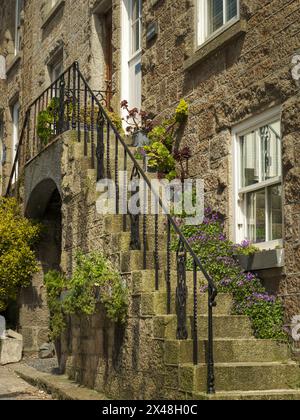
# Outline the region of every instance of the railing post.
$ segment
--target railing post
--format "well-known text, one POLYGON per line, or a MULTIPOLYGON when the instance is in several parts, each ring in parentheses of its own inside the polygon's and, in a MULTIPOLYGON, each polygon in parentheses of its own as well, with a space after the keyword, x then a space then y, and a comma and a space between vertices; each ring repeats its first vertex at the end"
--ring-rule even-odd
POLYGON ((59 130, 59 134, 62 134, 64 130, 64 114, 65 94, 65 83, 64 76, 61 76, 60 80, 59 91, 59 130))
MULTIPOLYGON (((129 216, 130 214, 131 228, 131 236, 130 249, 133 250, 141 250, 140 229, 140 213, 134 214, 133 215, 130 211, 129 216)), ((131 179, 131 183, 132 195, 133 196, 139 197, 140 192, 139 185, 140 179, 140 175, 138 169, 134 166, 132 173, 131 179)), ((140 202, 140 197, 136 202, 136 206, 138 207, 140 202)))
POLYGON ((208 394, 215 394, 215 380, 214 363, 214 359, 213 336, 213 309, 216 305, 215 298, 215 292, 210 284, 208 290, 208 358, 207 362, 208 366, 207 373, 207 390, 208 394))
POLYGON ((102 111, 99 109, 97 120, 97 144, 96 148, 97 166, 97 181, 102 180, 104 177, 104 118, 102 114, 102 111))
POLYGON ((198 285, 197 272, 198 268, 196 263, 194 260, 193 269, 193 290, 194 288, 193 298, 194 302, 193 303, 193 359, 194 365, 198 365, 198 350, 199 352, 198 345, 198 285))
POLYGON ((177 339, 182 340, 186 340, 188 337, 187 325, 186 321, 187 313, 187 294, 188 292, 186 284, 186 250, 184 244, 180 238, 177 253, 177 278, 176 301, 177 323, 177 339))

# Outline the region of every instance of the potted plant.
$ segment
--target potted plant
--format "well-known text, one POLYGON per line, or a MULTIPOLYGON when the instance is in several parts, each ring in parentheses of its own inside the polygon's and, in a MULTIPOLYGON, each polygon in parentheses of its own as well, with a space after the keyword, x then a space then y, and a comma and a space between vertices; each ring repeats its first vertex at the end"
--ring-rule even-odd
POLYGON ((127 112, 126 118, 122 118, 126 121, 127 126, 126 129, 127 133, 132 136, 132 145, 135 147, 142 147, 149 144, 149 140, 147 136, 153 127, 153 123, 154 115, 150 115, 143 111, 139 111, 137 108, 129 109, 128 101, 125 100, 121 102, 121 108, 127 112))

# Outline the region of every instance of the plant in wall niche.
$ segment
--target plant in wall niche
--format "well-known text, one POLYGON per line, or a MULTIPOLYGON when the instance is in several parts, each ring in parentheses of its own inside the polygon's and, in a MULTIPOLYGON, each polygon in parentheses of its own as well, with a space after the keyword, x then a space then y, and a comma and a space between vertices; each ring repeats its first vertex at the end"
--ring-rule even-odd
POLYGON ((79 314, 90 315, 94 313, 98 299, 104 305, 108 318, 114 321, 123 323, 126 319, 127 309, 127 294, 125 286, 123 285, 120 273, 115 270, 109 260, 100 253, 92 253, 88 255, 78 253, 76 257, 76 267, 73 275, 69 282, 68 287, 69 292, 63 306, 68 314, 76 313, 79 314))
POLYGON ((5 310, 10 302, 16 300, 19 289, 30 285, 33 274, 38 271, 38 265, 33 248, 34 244, 38 241, 41 228, 41 226, 33 223, 22 216, 18 203, 15 199, 10 199, 0 198, 0 312, 5 310))
MULTIPOLYGON (((181 228, 184 234, 187 238, 192 248, 199 257, 208 272, 215 282, 217 286, 219 293, 232 293, 234 300, 234 305, 232 309, 232 313, 238 315, 246 315, 250 318, 256 338, 263 339, 269 339, 286 340, 287 336, 283 329, 284 323, 284 313, 282 304, 280 299, 266 292, 266 291, 257 275, 251 272, 244 272, 235 257, 237 249, 243 248, 245 252, 253 252, 253 245, 244 243, 237 246, 227 239, 224 230, 224 217, 219 213, 207 208, 205 211, 205 216, 203 224, 196 226, 187 226, 182 224, 181 228)), ((187 263, 188 269, 192 270, 193 264, 190 258, 187 263)), ((203 284, 202 292, 207 291, 207 286, 203 284)), ((177 244, 175 242, 172 248, 176 249, 177 244)))
POLYGON ((89 316, 95 314, 97 303, 102 303, 105 309, 108 318, 115 322, 122 323, 126 322, 128 302, 127 291, 119 272, 115 270, 109 260, 101 253, 93 253, 86 255, 80 252, 76 256, 76 266, 72 277, 68 281, 59 272, 50 272, 45 277, 45 284, 47 289, 48 299, 50 300, 49 307, 51 314, 51 339, 57 338, 65 328, 64 316, 73 314, 89 316), (61 292, 65 292, 65 297, 61 299, 61 292))

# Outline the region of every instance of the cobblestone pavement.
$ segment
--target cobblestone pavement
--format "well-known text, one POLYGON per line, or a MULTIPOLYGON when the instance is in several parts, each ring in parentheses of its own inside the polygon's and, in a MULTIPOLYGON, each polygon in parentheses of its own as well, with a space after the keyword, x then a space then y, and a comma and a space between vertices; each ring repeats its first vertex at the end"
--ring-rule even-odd
POLYGON ((0 366, 0 400, 52 400, 52 397, 42 391, 40 391, 34 387, 31 386, 17 376, 11 368, 6 366, 0 366))

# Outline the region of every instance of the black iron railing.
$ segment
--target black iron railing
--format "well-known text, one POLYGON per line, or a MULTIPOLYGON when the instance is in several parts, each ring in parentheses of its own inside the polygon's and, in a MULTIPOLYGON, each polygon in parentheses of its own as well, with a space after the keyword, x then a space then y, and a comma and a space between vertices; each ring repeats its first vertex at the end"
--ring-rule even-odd
MULTIPOLYGON (((197 275, 202 272, 208 284, 208 315, 207 360, 202 362, 207 364, 207 389, 209 394, 214 393, 215 389, 213 345, 213 308, 216 304, 217 290, 214 283, 178 226, 175 220, 169 213, 164 203, 153 187, 145 171, 136 159, 110 118, 108 112, 96 93, 91 89, 80 71, 78 63, 74 63, 46 90, 31 104, 26 113, 16 156, 7 189, 7 195, 10 195, 20 170, 50 142, 65 131, 76 130, 77 141, 84 143, 84 155, 91 157, 91 167, 95 169, 97 174, 97 181, 107 178, 113 178, 116 186, 116 213, 120 215, 120 196, 121 192, 119 174, 119 169, 127 171, 130 161, 133 168, 130 180, 143 181, 146 187, 156 199, 156 203, 167 217, 166 231, 166 268, 162 270, 159 251, 161 247, 159 240, 159 215, 154 215, 154 254, 155 286, 158 291, 160 287, 159 276, 160 270, 165 272, 167 296, 167 313, 171 313, 171 299, 172 295, 171 278, 172 258, 171 243, 174 231, 178 238, 178 245, 176 255, 177 286, 176 291, 176 306, 178 323, 177 328, 177 339, 184 340, 189 338, 187 323, 187 300, 188 296, 187 279, 187 258, 191 259, 193 263, 193 318, 191 339, 193 339, 193 358, 194 364, 199 364, 198 331, 198 306, 200 291, 200 283, 197 275)), ((143 254, 143 268, 147 269, 147 251, 148 219, 146 214, 131 214, 129 219, 131 234, 131 241, 130 246, 132 250, 140 250, 143 254)), ((123 230, 127 229, 128 218, 124 214, 123 221, 123 230)))

